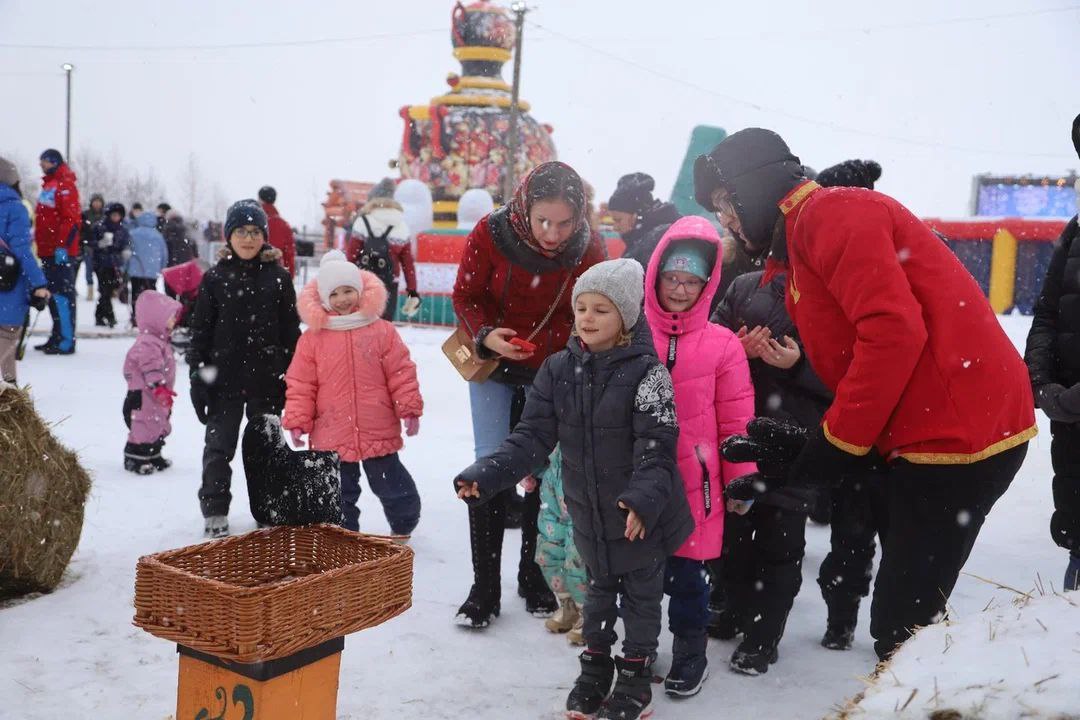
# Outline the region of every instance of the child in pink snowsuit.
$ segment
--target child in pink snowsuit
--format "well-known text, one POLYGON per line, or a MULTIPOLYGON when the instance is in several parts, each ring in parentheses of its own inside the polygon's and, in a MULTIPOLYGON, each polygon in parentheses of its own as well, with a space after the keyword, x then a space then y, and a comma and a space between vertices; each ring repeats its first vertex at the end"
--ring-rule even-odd
POLYGON ((170 341, 170 333, 181 310, 180 303, 156 291, 149 290, 140 294, 135 306, 135 316, 139 334, 126 356, 123 368, 128 390, 123 407, 124 420, 130 430, 124 452, 124 465, 126 470, 144 475, 168 468, 172 463, 160 455, 166 439, 171 431, 170 419, 172 404, 176 394, 173 390, 176 364, 170 341))
POLYGON ((720 283, 723 252, 719 236, 711 224, 699 216, 682 217, 668 228, 651 257, 645 279, 645 309, 657 354, 672 376, 679 429, 677 461, 696 526, 692 535, 667 561, 664 590, 669 596, 669 626, 674 636, 672 664, 664 685, 668 695, 696 695, 707 676, 706 652, 709 588, 704 561, 721 556, 725 508, 723 489, 730 481, 757 470, 753 463, 734 464, 722 458, 718 446, 731 435, 744 433, 748 421, 754 416, 754 393, 746 355, 737 337, 729 330, 709 322, 710 305, 720 283))
POLYGON ((397 455, 402 446, 402 423, 410 437, 417 434, 423 407, 415 365, 394 324, 381 319, 389 294, 378 277, 351 264, 340 251, 332 250, 323 256, 317 278, 306 285, 298 299, 298 314, 309 327, 301 337, 286 375, 286 403, 281 426, 290 432, 295 444, 302 445, 301 436, 309 433, 311 449, 337 451, 341 461, 342 507, 347 530, 359 529, 360 464, 367 474, 369 485, 381 503, 393 534, 409 536, 420 519, 420 499, 415 482, 397 455))

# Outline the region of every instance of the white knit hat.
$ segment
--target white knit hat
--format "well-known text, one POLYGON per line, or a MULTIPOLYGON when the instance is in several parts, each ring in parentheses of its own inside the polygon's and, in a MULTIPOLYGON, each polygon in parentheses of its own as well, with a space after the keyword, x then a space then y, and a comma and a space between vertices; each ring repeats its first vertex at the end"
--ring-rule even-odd
POLYGON ((320 299, 324 308, 330 310, 330 294, 337 288, 344 286, 356 289, 359 293, 363 293, 363 281, 358 266, 348 261, 342 251, 334 249, 327 252, 322 257, 317 278, 317 286, 320 299))
POLYGON ((575 305, 578 296, 584 293, 598 293, 608 298, 616 307, 623 321, 624 329, 628 331, 636 324, 640 316, 644 297, 644 273, 642 267, 637 261, 625 258, 603 261, 591 267, 582 274, 575 283, 572 294, 572 301, 575 305))

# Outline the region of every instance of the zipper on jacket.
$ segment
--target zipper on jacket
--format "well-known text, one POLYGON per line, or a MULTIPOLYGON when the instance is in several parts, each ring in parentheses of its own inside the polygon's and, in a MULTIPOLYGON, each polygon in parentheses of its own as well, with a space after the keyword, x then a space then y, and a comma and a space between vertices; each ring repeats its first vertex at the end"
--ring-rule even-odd
POLYGON ((676 363, 677 349, 677 343, 678 335, 671 335, 669 339, 666 362, 666 366, 669 372, 673 369, 676 363))
POLYGON ((702 470, 702 478, 704 501, 704 510, 706 516, 710 515, 712 507, 711 490, 711 481, 707 465, 707 462, 702 453, 699 446, 695 446, 694 451, 702 470))

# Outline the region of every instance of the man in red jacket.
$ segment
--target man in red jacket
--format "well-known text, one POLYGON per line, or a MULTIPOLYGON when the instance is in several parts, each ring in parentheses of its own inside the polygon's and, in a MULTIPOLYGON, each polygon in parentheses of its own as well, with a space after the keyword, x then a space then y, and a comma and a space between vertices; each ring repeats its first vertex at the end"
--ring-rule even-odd
MULTIPOLYGON (((780 459, 791 461, 784 474, 765 464, 761 472, 788 483, 808 483, 853 472, 877 456, 883 471, 880 526, 882 556, 871 607, 871 631, 878 656, 884 658, 916 628, 938 621, 987 514, 1020 469, 1029 440, 1036 432, 1032 396, 1025 366, 971 275, 931 230, 894 198, 860 188, 823 188, 804 177, 801 164, 777 133, 752 127, 732 135, 695 163, 695 195, 698 202, 715 213, 751 256, 769 255, 787 265, 788 281, 786 303, 815 371, 836 396, 820 427, 808 433, 803 446, 780 459)), ((786 454, 771 438, 751 432, 754 459, 777 459, 786 454)))
POLYGON ((34 240, 51 295, 49 306, 53 322, 52 331, 47 342, 35 347, 49 354, 69 355, 75 352, 76 302, 74 268, 71 261, 79 254, 79 231, 82 218, 75 174, 64 161, 60 152, 49 148, 39 157, 44 176, 35 211, 34 240))
POLYGON ((294 235, 290 226, 280 215, 275 207, 276 199, 276 190, 270 186, 264 186, 259 190, 258 195, 262 207, 268 218, 269 232, 268 242, 282 252, 281 263, 289 273, 291 277, 295 278, 295 267, 296 245, 294 235))

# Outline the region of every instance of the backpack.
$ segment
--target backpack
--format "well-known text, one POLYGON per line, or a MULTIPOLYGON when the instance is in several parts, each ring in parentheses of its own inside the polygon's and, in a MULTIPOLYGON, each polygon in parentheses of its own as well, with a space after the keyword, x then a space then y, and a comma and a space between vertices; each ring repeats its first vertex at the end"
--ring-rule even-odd
POLYGON ((390 246, 388 238, 393 228, 389 227, 381 236, 375 236, 365 215, 361 215, 367 234, 363 248, 357 258, 356 263, 361 269, 371 272, 377 276, 388 289, 395 283, 397 277, 390 252, 390 246))
POLYGON ((0 239, 0 292, 7 292, 13 290, 17 283, 20 277, 21 266, 19 260, 12 252, 6 242, 0 239))

